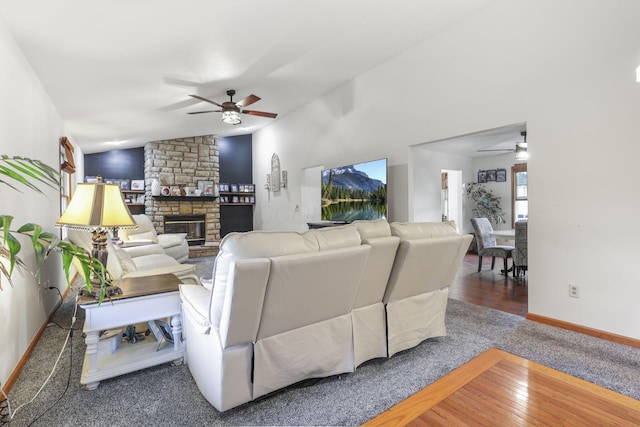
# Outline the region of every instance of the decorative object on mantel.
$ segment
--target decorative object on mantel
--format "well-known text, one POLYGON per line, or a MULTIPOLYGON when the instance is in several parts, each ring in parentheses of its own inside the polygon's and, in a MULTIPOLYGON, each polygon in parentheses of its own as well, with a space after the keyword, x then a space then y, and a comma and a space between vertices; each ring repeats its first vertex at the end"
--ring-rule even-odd
POLYGON ((280 167, 280 160, 277 154, 273 153, 271 161, 271 173, 266 176, 267 183, 265 185, 265 189, 275 192, 280 191, 281 188, 286 188, 288 175, 286 170, 281 172, 280 167))
POLYGON ((152 181, 151 186, 151 192, 152 196, 157 196, 161 194, 162 189, 160 183, 161 182, 157 179, 155 177, 152 181))

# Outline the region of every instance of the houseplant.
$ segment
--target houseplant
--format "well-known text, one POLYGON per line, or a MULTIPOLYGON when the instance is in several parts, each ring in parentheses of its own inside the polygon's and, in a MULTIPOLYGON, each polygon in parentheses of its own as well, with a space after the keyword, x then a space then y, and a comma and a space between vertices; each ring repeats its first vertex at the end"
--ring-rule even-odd
MULTIPOLYGON (((22 270, 31 272, 40 284, 40 270, 47 257, 53 252, 61 253, 63 267, 67 284, 70 285, 69 273, 71 263, 75 257, 79 262, 82 274, 89 290, 91 290, 91 279, 92 274, 99 279, 101 291, 100 299, 104 298, 107 282, 105 275, 105 270, 100 261, 92 257, 81 248, 68 242, 62 241, 53 233, 43 231, 40 225, 32 223, 23 224, 16 229, 12 229, 13 216, 0 214, 0 259, 8 260, 8 268, 6 263, 0 263, 0 290, 2 290, 2 279, 5 278, 13 287, 12 275, 16 266, 22 270), (22 246, 16 235, 27 236, 35 255, 35 266, 32 271, 20 257, 22 246)), ((41 194, 45 193, 37 186, 44 185, 56 189, 60 188, 60 172, 40 161, 17 156, 0 155, 0 184, 5 185, 16 191, 21 192, 21 188, 26 188, 41 194)))
POLYGON ((500 205, 501 198, 497 196, 482 183, 471 182, 466 184, 466 196, 473 202, 472 211, 472 215, 475 217, 482 217, 487 218, 492 224, 499 224, 505 222, 504 217, 505 214, 500 205))

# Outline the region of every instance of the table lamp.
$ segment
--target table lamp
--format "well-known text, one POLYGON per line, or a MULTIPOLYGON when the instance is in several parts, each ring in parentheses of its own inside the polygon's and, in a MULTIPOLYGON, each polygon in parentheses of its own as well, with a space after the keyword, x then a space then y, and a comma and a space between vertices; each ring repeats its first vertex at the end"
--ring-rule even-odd
MULTIPOLYGON (((99 260, 106 271, 108 254, 107 249, 107 230, 114 227, 121 228, 134 229, 138 227, 126 205, 119 185, 103 183, 99 176, 97 183, 84 183, 78 184, 69 205, 56 223, 56 227, 63 227, 92 232, 92 251, 91 256, 99 260)), ((105 282, 109 284, 107 288, 108 294, 121 293, 120 289, 112 285, 107 277, 91 277, 91 295, 100 296, 100 283, 105 282)))

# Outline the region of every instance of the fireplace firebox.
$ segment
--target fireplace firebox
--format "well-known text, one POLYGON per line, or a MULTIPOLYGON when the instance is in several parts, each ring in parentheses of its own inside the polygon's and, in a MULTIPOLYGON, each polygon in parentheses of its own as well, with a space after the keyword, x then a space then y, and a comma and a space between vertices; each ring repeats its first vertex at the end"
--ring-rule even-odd
POLYGON ((186 239, 190 247, 191 246, 204 245, 206 237, 205 215, 176 215, 172 216, 164 216, 164 233, 186 233, 187 235, 186 239))

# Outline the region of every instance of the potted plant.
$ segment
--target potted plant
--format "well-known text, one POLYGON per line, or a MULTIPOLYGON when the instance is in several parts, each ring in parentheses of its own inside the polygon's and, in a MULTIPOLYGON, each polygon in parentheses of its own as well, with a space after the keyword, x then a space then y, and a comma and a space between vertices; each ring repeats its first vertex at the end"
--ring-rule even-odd
POLYGON ((486 188, 485 184, 481 183, 469 182, 466 186, 466 196, 473 202, 472 213, 473 217, 482 217, 487 218, 492 224, 499 224, 505 222, 504 217, 505 214, 500 205, 500 197, 495 195, 492 191, 486 188))
MULTIPOLYGON (((8 269, 6 263, 0 263, 0 290, 2 290, 2 278, 7 279, 10 285, 14 286, 11 277, 16 266, 22 270, 31 272, 40 284, 40 270, 48 255, 55 251, 61 254, 67 284, 70 285, 69 269, 74 258, 78 259, 87 288, 91 290, 91 276, 99 278, 101 291, 100 300, 104 297, 107 284, 105 277, 105 270, 100 261, 92 257, 83 249, 68 242, 62 241, 53 233, 43 231, 40 225, 32 223, 23 224, 16 229, 12 229, 13 216, 0 214, 0 257, 8 261, 8 269), (20 257, 22 246, 16 235, 27 236, 35 253, 35 267, 32 271, 20 257)), ((20 187, 25 187, 39 193, 44 194, 37 185, 45 185, 56 189, 60 188, 60 172, 40 161, 22 157, 0 155, 0 183, 16 191, 21 191, 20 187)))

